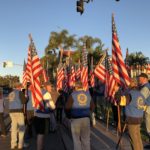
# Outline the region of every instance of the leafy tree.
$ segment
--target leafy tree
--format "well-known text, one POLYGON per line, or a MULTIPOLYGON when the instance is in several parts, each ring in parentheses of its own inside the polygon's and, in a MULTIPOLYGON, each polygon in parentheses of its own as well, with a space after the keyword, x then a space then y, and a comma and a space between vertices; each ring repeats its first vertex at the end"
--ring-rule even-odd
POLYGON ((19 82, 19 77, 18 76, 6 75, 7 76, 2 76, 4 77, 0 76, 0 86, 3 86, 14 87, 14 84, 17 82, 19 82))

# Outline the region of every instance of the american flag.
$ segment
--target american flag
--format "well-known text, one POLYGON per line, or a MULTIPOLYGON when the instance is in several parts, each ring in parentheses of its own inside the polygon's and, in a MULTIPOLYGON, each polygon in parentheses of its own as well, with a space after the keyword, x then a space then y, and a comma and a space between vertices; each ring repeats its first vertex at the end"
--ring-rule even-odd
POLYGON ((147 67, 147 72, 146 72, 149 76, 150 74, 150 64, 148 64, 147 67))
POLYGON ((63 64, 61 63, 58 65, 56 77, 57 83, 56 82, 57 90, 57 91, 61 89, 62 89, 63 85, 64 75, 64 71, 63 64))
POLYGON ((60 52, 60 61, 57 68, 56 77, 56 87, 57 91, 58 91, 63 88, 64 72, 64 67, 62 62, 63 54, 63 50, 61 47, 60 52))
POLYGON ((71 87, 71 88, 75 86, 75 72, 74 65, 71 65, 70 73, 69 80, 69 87, 71 87))
POLYGON ((67 72, 68 84, 69 91, 71 88, 71 69, 70 64, 67 64, 67 69, 66 67, 67 72))
POLYGON ((80 59, 77 66, 76 64, 76 69, 75 76, 77 80, 80 79, 81 75, 81 70, 80 63, 80 59))
POLYGON ((28 57, 27 68, 27 72, 29 76, 28 77, 30 78, 28 78, 31 84, 32 88, 32 94, 34 102, 34 107, 37 109, 43 110, 44 109, 43 100, 42 100, 43 98, 41 90, 41 85, 39 76, 42 74, 43 69, 41 65, 40 60, 37 54, 35 46, 33 41, 31 35, 29 35, 30 41, 30 43, 28 51, 28 57))
POLYGON ((113 101, 114 96, 115 92, 114 90, 115 84, 115 80, 113 74, 112 65, 110 59, 108 55, 108 52, 106 52, 105 64, 106 72, 105 77, 106 75, 105 84, 105 97, 109 100, 113 101))
POLYGON ((103 63, 106 56, 106 52, 104 52, 102 56, 99 61, 99 62, 95 68, 94 73, 97 78, 102 82, 104 83, 105 81, 105 75, 106 71, 105 67, 103 63))
POLYGON ((95 78, 93 68, 93 55, 91 58, 91 62, 90 75, 90 86, 93 87, 95 86, 95 78))
POLYGON ((23 75, 22 82, 23 87, 25 87, 27 82, 26 69, 26 63, 24 59, 23 71, 23 75))
POLYGON ((28 52, 27 60, 26 69, 26 78, 27 82, 30 82, 31 80, 31 76, 32 68, 31 64, 32 66, 31 62, 32 64, 31 56, 31 52, 30 47, 29 45, 28 52))
POLYGON ((113 67, 114 77, 116 81, 116 82, 125 87, 127 87, 130 83, 130 79, 125 65, 122 55, 122 53, 119 42, 116 29, 114 18, 113 14, 112 17, 112 61, 113 67))
POLYGON ((67 66, 65 66, 64 69, 64 76, 63 89, 64 92, 68 93, 69 88, 68 85, 68 79, 67 66))
POLYGON ((42 71, 44 82, 48 82, 48 77, 44 68, 43 69, 42 71))
POLYGON ((82 51, 82 63, 81 76, 81 80, 84 90, 87 90, 88 88, 88 71, 87 58, 87 54, 86 47, 85 43, 84 43, 82 51))

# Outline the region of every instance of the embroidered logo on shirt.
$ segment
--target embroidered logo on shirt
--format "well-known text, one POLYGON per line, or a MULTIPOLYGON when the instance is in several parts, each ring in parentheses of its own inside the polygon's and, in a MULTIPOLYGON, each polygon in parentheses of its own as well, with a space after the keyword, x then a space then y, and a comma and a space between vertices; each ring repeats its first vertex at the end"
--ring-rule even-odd
POLYGON ((87 96, 84 94, 80 94, 78 95, 77 96, 77 100, 79 104, 80 105, 86 105, 87 103, 87 96))
POLYGON ((14 91, 10 93, 9 96, 9 101, 13 101, 15 97, 15 92, 14 91))
POLYGON ((137 100, 137 103, 138 109, 144 109, 144 101, 142 97, 140 95, 137 100))

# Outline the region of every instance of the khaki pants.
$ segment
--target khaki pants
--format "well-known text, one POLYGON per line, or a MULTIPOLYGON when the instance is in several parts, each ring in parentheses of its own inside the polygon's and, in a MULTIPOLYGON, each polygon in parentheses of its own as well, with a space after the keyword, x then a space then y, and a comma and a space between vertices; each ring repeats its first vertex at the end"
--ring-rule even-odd
POLYGON ((71 130, 73 139, 74 149, 75 150, 91 150, 90 145, 90 119, 87 117, 83 118, 73 119, 71 119, 71 130))
POLYGON ((146 112, 145 115, 145 120, 147 133, 149 134, 149 138, 150 136, 150 114, 146 112))
POLYGON ((132 125, 134 124, 130 125, 132 124, 128 124, 128 128, 129 134, 133 143, 133 146, 134 150, 143 150, 143 145, 140 132, 140 124, 135 125, 137 124, 132 125))
POLYGON ((24 117, 23 113, 19 112, 12 112, 11 114, 10 112, 10 117, 12 122, 11 123, 11 146, 12 150, 16 145, 17 147, 17 142, 18 140, 18 148, 23 148, 24 138, 25 126, 24 117), (17 135, 18 135, 18 139, 17 140, 17 135))

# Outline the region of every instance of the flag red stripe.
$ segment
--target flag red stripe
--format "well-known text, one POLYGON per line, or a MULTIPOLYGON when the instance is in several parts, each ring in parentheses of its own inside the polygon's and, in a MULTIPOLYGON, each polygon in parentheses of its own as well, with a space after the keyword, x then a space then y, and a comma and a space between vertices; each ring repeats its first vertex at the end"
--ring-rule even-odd
POLYGON ((99 80, 102 80, 100 81, 105 82, 105 67, 101 64, 97 66, 94 71, 95 76, 99 78, 99 80))
POLYGON ((123 59, 122 53, 119 42, 116 31, 115 23, 113 15, 112 18, 112 61, 113 67, 114 77, 116 81, 117 82, 123 86, 127 87, 130 83, 130 79, 123 59))

